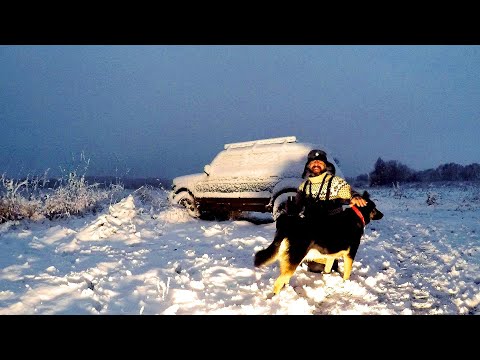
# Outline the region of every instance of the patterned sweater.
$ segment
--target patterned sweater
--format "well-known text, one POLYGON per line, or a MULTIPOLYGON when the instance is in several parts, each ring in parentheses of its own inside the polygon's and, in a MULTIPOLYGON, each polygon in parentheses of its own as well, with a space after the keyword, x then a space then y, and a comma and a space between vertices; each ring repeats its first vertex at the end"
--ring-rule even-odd
POLYGON ((343 178, 337 176, 331 176, 327 171, 317 176, 311 177, 301 183, 298 188, 295 205, 297 212, 304 210, 305 216, 314 211, 318 204, 321 206, 325 206, 329 216, 330 215, 335 214, 343 210, 342 205, 347 205, 353 197, 360 195, 355 191, 351 187, 343 178), (324 201, 327 199, 328 186, 331 179, 331 183, 328 195, 328 201, 324 201))

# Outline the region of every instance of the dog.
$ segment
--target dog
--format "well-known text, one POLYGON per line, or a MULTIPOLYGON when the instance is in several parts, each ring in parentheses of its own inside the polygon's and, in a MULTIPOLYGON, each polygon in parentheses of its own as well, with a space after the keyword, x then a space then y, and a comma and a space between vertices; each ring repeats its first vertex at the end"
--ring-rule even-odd
POLYGON ((277 229, 272 243, 266 248, 255 253, 254 260, 254 267, 266 266, 278 261, 280 266, 280 274, 274 284, 273 295, 277 295, 290 280, 299 265, 304 261, 312 261, 325 264, 325 272, 330 273, 335 259, 343 257, 344 267, 343 280, 348 280, 350 276, 354 259, 358 250, 365 226, 372 220, 380 220, 384 215, 370 198, 369 192, 365 191, 362 196, 368 203, 363 207, 352 206, 337 214, 328 216, 328 221, 319 228, 309 226, 304 219, 296 215, 281 214, 277 219, 277 229))

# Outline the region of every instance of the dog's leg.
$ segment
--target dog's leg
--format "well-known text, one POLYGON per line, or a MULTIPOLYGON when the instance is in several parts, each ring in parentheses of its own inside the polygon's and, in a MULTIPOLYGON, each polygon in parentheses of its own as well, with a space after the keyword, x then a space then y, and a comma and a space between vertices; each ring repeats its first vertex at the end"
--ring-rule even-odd
POLYGON ((286 263, 280 265, 280 275, 276 280, 274 284, 273 293, 276 295, 281 291, 284 286, 288 285, 290 280, 294 273, 296 268, 286 263))
POLYGON ((325 264, 325 268, 324 272, 326 273, 330 273, 334 263, 335 259, 334 257, 328 257, 325 264))
POLYGON ((287 237, 283 240, 277 255, 277 259, 279 263, 280 273, 274 284, 273 294, 276 295, 281 291, 284 286, 289 284, 290 278, 292 277, 300 263, 304 260, 309 250, 312 241, 299 238, 294 238, 293 240, 287 237))
POLYGON ((347 254, 346 253, 343 257, 344 263, 344 269, 343 280, 348 280, 350 276, 353 264, 353 259, 347 254))
POLYGON ((299 263, 295 262, 293 263, 288 261, 284 258, 279 259, 280 275, 276 280, 274 284, 273 293, 276 295, 281 291, 284 286, 288 285, 291 278, 296 270, 299 263))
POLYGON ((285 285, 288 285, 291 275, 282 274, 275 280, 273 291, 274 295, 277 295, 282 289, 285 285))

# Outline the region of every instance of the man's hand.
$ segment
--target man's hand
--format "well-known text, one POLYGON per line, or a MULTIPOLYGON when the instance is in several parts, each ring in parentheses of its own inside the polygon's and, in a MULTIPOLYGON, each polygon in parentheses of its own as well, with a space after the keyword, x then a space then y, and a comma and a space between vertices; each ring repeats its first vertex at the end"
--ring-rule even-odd
POLYGON ((361 207, 365 206, 367 203, 367 201, 361 197, 360 196, 356 196, 350 200, 350 204, 351 206, 355 205, 361 207))

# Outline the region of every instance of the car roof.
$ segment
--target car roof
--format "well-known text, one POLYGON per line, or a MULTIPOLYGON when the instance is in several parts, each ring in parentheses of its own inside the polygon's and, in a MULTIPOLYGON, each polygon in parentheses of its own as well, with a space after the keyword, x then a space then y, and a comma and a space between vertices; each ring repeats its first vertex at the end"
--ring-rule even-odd
POLYGON ((308 152, 313 149, 321 149, 327 152, 327 158, 335 167, 337 175, 343 177, 342 173, 332 156, 330 156, 331 152, 324 146, 310 143, 298 142, 295 136, 265 139, 235 143, 224 144, 224 150, 219 152, 212 162, 215 167, 215 174, 228 176, 229 174, 247 172, 251 175, 258 174, 259 176, 271 174, 274 175, 281 174, 289 176, 296 176, 300 177, 303 171, 307 157, 308 152))

